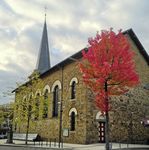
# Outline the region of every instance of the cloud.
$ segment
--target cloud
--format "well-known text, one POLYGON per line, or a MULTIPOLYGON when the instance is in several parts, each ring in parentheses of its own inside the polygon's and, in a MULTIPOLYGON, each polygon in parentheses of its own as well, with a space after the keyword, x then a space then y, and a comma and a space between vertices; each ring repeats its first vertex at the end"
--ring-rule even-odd
MULTIPOLYGON (((109 29, 111 26, 116 31, 120 29, 126 30, 130 28, 134 29, 136 34, 149 54, 149 42, 148 38, 149 32, 148 28, 149 22, 148 18, 149 16, 149 8, 148 10, 149 1, 147 0, 142 1, 138 0, 127 0, 123 1, 117 0, 80 0, 63 0, 59 1, 47 0, 33 0, 31 1, 21 0, 2 0, 0 2, 0 18, 1 22, 0 27, 0 77, 0 87, 1 93, 7 90, 7 86, 14 86, 16 81, 21 80, 22 77, 25 78, 35 69, 36 62, 40 45, 41 36, 43 28, 44 19, 44 7, 47 6, 47 21, 49 41, 49 45, 51 57, 52 65, 57 63, 76 52, 87 46, 87 41, 88 37, 95 36, 96 32, 105 29, 109 29)), ((5 99, 5 100, 0 96, 1 103, 9 101, 9 98, 5 99)))

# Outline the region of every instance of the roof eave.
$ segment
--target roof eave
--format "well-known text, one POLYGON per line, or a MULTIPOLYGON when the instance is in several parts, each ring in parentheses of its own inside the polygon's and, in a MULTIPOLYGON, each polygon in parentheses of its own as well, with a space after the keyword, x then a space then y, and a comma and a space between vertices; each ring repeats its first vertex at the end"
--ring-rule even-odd
POLYGON ((128 29, 130 30, 127 30, 122 33, 127 34, 128 34, 134 42, 138 49, 140 53, 146 61, 149 66, 149 56, 147 52, 145 50, 142 44, 141 43, 132 29, 128 29))

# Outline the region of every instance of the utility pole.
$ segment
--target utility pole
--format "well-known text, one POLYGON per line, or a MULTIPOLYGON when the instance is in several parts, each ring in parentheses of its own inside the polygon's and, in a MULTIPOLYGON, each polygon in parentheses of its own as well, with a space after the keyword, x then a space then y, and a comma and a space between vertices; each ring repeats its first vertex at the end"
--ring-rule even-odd
POLYGON ((63 65, 61 68, 61 81, 62 85, 61 89, 61 93, 60 106, 60 114, 59 127, 59 149, 61 147, 62 137, 62 120, 63 106, 63 65))

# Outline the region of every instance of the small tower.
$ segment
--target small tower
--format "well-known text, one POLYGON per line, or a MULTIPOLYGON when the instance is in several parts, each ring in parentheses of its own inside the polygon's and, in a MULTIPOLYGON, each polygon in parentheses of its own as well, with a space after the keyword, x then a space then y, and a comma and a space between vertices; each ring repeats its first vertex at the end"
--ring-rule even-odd
POLYGON ((37 72, 38 70, 40 74, 42 74, 48 70, 49 70, 51 66, 50 65, 50 56, 49 52, 48 39, 47 31, 46 18, 46 13, 45 16, 45 20, 43 30, 41 42, 39 51, 37 63, 36 68, 37 72))

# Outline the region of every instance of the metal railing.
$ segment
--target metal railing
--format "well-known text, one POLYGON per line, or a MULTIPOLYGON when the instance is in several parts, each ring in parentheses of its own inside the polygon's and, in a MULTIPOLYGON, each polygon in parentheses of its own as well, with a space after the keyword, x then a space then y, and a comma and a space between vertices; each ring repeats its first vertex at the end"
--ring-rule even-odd
MULTIPOLYGON (((53 147, 59 147, 59 141, 55 138, 49 138, 51 139, 47 139, 39 141, 34 141, 34 146, 40 146, 53 147)), ((61 140, 60 147, 61 148, 63 148, 63 140, 61 140)))

